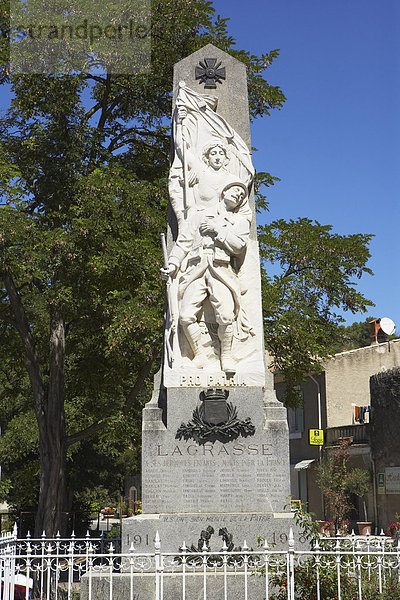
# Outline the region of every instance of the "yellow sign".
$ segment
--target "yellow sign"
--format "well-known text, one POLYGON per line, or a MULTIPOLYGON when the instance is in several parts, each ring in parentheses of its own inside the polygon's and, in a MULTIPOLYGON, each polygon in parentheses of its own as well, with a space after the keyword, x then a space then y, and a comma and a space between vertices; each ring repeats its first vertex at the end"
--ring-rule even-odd
POLYGON ((321 447, 324 443, 324 433, 322 429, 310 429, 309 432, 309 444, 312 445, 321 445, 321 447))

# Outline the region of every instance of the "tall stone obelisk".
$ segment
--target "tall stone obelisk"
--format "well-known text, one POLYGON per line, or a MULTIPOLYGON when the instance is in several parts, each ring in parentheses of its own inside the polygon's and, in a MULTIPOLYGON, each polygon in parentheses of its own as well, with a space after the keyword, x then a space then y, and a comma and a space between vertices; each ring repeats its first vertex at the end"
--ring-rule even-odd
POLYGON ((271 374, 265 370, 261 303, 260 274, 253 189, 254 170, 252 166, 246 72, 245 65, 212 45, 208 45, 175 65, 174 74, 172 153, 169 183, 170 200, 168 244, 165 248, 165 266, 163 273, 167 288, 167 305, 163 363, 152 398, 143 411, 142 485, 143 514, 123 521, 123 543, 126 549, 132 542, 138 551, 152 547, 155 532, 159 532, 162 550, 176 552, 183 542, 196 546, 206 530, 210 546, 221 547, 220 530, 225 531, 237 545, 246 540, 250 546, 257 547, 257 536, 265 536, 269 542, 285 544, 293 519, 285 507, 290 493, 288 432, 285 408, 277 401, 273 391, 271 374))

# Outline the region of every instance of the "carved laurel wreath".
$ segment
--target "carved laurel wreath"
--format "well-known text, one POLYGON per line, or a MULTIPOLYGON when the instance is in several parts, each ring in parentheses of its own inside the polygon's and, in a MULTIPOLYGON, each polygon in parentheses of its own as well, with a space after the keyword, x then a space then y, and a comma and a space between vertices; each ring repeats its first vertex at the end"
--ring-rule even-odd
POLYGON ((176 439, 182 439, 186 440, 193 439, 199 444, 203 444, 207 442, 213 442, 217 440, 224 443, 234 440, 240 436, 245 437, 254 435, 255 431, 255 427, 251 422, 250 416, 243 421, 239 420, 237 416, 237 408, 231 403, 227 403, 227 407, 228 417, 226 422, 216 425, 210 424, 204 421, 204 408, 203 404, 195 408, 193 412, 192 419, 186 424, 182 423, 176 434, 176 439))
MULTIPOLYGON (((204 553, 210 553, 210 539, 215 532, 213 526, 209 526, 204 530, 202 530, 197 545, 193 544, 185 549, 188 555, 186 559, 186 564, 192 566, 202 566, 204 563, 204 553)), ((231 552, 238 553, 244 550, 241 546, 235 547, 232 534, 225 527, 219 529, 218 535, 221 537, 225 545, 218 554, 207 554, 206 558, 206 562, 209 567, 221 567, 223 563, 223 557, 221 554, 224 550, 229 553, 231 552)), ((233 554, 226 557, 227 564, 230 566, 240 566, 244 563, 245 556, 240 554, 233 554)), ((247 563, 250 565, 256 564, 257 559, 251 555, 247 555, 247 563)), ((178 564, 182 564, 182 554, 174 558, 178 564)), ((179 552, 183 553, 183 547, 181 547, 179 552)), ((253 548, 249 548, 248 551, 252 552, 253 548)))

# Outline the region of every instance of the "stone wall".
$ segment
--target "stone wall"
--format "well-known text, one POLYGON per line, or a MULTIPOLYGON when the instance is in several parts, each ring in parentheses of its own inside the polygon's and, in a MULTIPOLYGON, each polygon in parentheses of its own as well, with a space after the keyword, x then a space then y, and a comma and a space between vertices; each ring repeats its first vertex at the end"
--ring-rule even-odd
POLYGON ((400 368, 398 367, 370 377, 371 407, 371 451, 374 462, 377 488, 377 500, 379 523, 385 527, 389 521, 395 518, 395 514, 400 512, 400 447, 399 440, 400 418, 400 368), (378 480, 384 476, 384 487, 378 487, 378 480))
POLYGON ((374 345, 345 352, 336 355, 324 364, 325 370, 327 406, 327 427, 337 427, 352 424, 353 404, 361 406, 369 405, 369 380, 372 375, 389 370, 400 365, 400 338, 378 345, 374 345))

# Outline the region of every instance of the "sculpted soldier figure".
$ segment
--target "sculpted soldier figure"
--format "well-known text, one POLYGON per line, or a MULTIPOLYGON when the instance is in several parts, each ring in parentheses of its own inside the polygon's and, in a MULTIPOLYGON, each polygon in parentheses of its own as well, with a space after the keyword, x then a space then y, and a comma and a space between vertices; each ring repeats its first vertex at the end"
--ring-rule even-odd
POLYGON ((232 181, 223 188, 218 205, 205 203, 192 212, 176 241, 168 260, 168 268, 162 270, 164 278, 170 276, 178 279, 179 322, 193 352, 193 364, 198 368, 203 368, 209 363, 210 355, 201 343, 201 330, 198 318, 202 311, 204 303, 208 298, 213 309, 218 329, 221 368, 230 377, 236 370, 231 350, 234 335, 243 339, 253 333, 241 304, 241 295, 246 291, 241 289, 238 274, 248 244, 251 218, 251 211, 247 202, 247 186, 239 181, 232 181))
POLYGON ((180 82, 177 92, 173 116, 173 153, 169 179, 169 196, 176 220, 170 220, 171 247, 169 256, 164 242, 164 259, 163 278, 167 280, 167 304, 164 363, 166 381, 175 381, 189 369, 202 369, 210 373, 222 371, 230 378, 238 371, 238 365, 258 371, 257 361, 263 362, 259 331, 254 336, 254 323, 250 326, 248 319, 254 299, 256 269, 249 269, 248 265, 258 265, 256 242, 250 239, 251 211, 248 200, 254 176, 250 150, 242 138, 217 111, 217 97, 196 92, 180 82))

